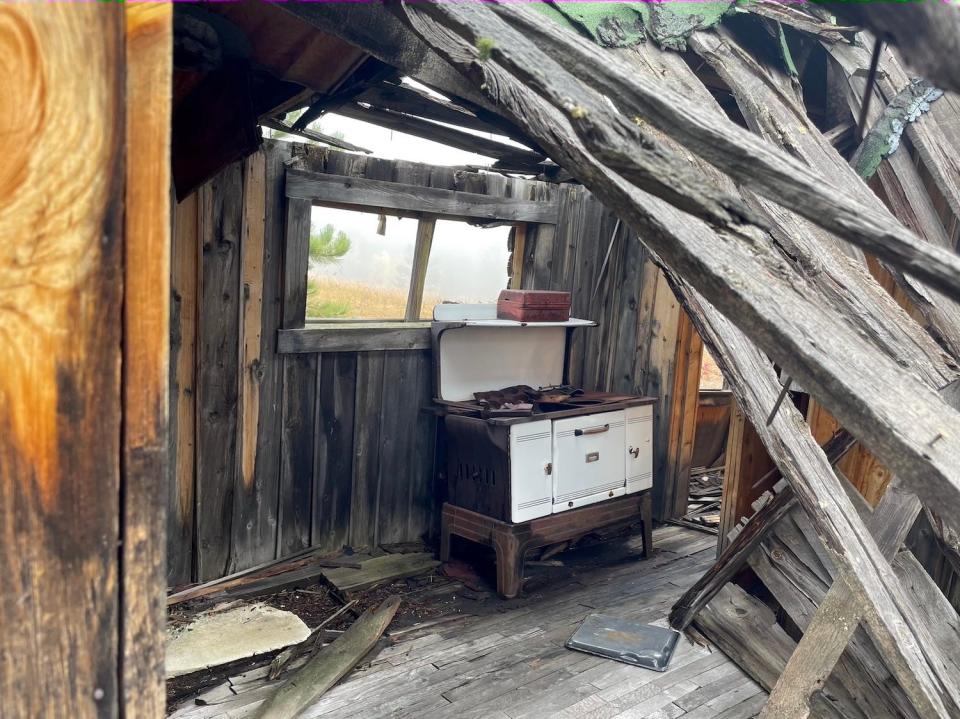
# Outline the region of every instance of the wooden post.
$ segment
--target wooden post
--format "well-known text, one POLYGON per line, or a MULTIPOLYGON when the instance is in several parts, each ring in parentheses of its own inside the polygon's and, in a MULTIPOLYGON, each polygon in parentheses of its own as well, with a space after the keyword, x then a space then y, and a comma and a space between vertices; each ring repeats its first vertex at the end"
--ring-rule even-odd
POLYGON ((168 334, 170 5, 153 3, 135 8, 97 4, 0 6, 0 49, 14 71, 0 75, 0 127, 4 127, 3 160, 0 169, 0 463, 0 717, 72 717, 163 716, 162 655, 164 508, 168 334))
POLYGON ((170 130, 172 63, 172 4, 152 2, 124 6, 126 25, 126 195, 124 249, 123 354, 122 375, 123 395, 122 516, 120 671, 120 715, 128 717, 162 717, 165 711, 164 642, 166 568, 165 516, 168 470, 170 239, 170 130))
POLYGON ((405 320, 410 321, 418 321, 420 317, 426 275, 436 221, 434 218, 424 218, 419 221, 414 252, 413 266, 406 307, 405 320))
POLYGON ((742 518, 752 513, 751 504, 772 486, 773 480, 769 472, 775 466, 756 431, 736 402, 731 404, 731 414, 726 451, 717 554, 718 558, 728 544, 727 535, 742 518), (766 478, 766 482, 757 482, 766 478))
POLYGON ((699 384, 703 344, 686 313, 681 308, 679 315, 674 372, 674 382, 670 415, 669 442, 667 453, 666 478, 663 509, 664 518, 675 518, 685 514, 688 500, 690 464, 693 453, 699 395, 699 384))

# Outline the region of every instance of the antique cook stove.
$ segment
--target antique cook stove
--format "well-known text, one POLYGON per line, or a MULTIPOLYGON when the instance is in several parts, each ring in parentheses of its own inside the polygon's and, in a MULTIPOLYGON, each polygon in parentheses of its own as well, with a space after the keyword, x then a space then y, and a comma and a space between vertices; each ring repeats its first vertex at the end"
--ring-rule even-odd
POLYGON ((448 494, 442 517, 441 560, 448 559, 451 533, 493 546, 497 553, 498 591, 507 598, 519 594, 525 552, 534 548, 578 537, 602 526, 643 520, 645 557, 650 550, 650 491, 652 484, 652 434, 654 398, 581 391, 566 385, 569 341, 574 329, 596 325, 591 321, 571 318, 561 322, 521 322, 496 318, 496 305, 450 305, 437 305, 432 326, 435 401, 442 410, 448 494))

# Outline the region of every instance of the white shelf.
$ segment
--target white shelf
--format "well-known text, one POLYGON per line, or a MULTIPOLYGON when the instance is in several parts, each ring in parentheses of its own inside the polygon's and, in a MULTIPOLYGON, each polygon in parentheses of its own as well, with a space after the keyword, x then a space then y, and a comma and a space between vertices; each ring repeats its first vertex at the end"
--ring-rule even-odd
POLYGON ((525 322, 503 319, 485 319, 463 320, 463 324, 467 326, 490 327, 580 327, 597 326, 596 322, 589 320, 574 318, 570 318, 565 321, 543 322, 525 322))

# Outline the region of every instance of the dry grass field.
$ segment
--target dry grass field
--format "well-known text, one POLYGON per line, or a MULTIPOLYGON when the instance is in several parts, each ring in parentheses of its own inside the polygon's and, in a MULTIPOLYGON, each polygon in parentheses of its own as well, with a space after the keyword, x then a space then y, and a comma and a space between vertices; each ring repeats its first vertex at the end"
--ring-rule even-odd
MULTIPOLYGON (((308 284, 307 303, 307 318, 403 319, 407 297, 407 290, 386 288, 325 276, 310 277, 308 284)), ((427 319, 431 317, 433 306, 440 301, 438 297, 424 294, 422 316, 427 319)))

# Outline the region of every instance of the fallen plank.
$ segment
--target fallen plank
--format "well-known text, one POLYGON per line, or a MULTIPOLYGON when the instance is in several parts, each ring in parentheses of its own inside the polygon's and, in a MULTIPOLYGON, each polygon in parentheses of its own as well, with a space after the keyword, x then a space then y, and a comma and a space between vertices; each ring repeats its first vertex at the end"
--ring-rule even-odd
POLYGON ((323 575, 340 593, 347 594, 368 588, 388 581, 428 573, 441 564, 428 553, 410 553, 408 554, 390 554, 362 561, 359 569, 341 568, 323 570, 323 575))
POLYGON ((359 561, 331 559, 323 556, 317 549, 308 549, 290 556, 268 562, 216 579, 175 592, 167 596, 167 606, 198 599, 259 582, 283 574, 300 570, 299 579, 308 576, 318 576, 324 568, 344 567, 359 568, 359 561))
POLYGON ((387 599, 375 610, 366 612, 342 635, 323 651, 319 653, 281 686, 260 706, 255 716, 262 719, 289 719, 296 716, 305 708, 338 682, 344 676, 374 647, 392 620, 400 604, 400 599, 394 596, 387 599))
MULTIPOLYGON (((696 618, 694 626, 767 691, 773 687, 796 644, 779 625, 770 609, 735 584, 726 584, 696 618)), ((838 707, 825 701, 818 702, 817 709, 822 716, 839 718, 844 716, 838 707)), ((830 696, 842 696, 846 693, 835 680, 829 679, 823 694, 830 696)))
MULTIPOLYGON (((790 511, 796 504, 795 496, 790 486, 786 486, 770 500, 764 504, 737 534, 719 557, 715 565, 694 584, 672 608, 670 616, 670 626, 680 632, 691 624, 697 614, 725 584, 729 582, 746 564, 748 557, 763 540, 769 530, 775 526, 778 520, 790 511)), ((834 466, 855 445, 855 440, 847 433, 841 430, 824 445, 824 452, 834 466)))
MULTIPOLYGON (((805 719, 810 713, 812 695, 824 685, 854 634, 863 616, 863 607, 843 579, 838 579, 829 590, 778 680, 761 715, 761 719, 772 719, 783 716, 805 719)), ((867 526, 877 539, 879 548, 888 559, 892 559, 908 534, 920 509, 920 503, 912 493, 904 492, 894 479, 870 519, 867 526)))

